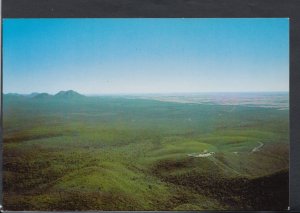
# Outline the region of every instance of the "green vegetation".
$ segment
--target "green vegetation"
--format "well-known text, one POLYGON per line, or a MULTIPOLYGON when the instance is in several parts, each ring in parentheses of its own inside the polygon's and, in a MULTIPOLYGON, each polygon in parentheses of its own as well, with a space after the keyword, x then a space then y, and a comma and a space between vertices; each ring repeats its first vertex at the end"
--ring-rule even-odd
POLYGON ((42 94, 35 94, 31 96, 4 95, 4 204, 6 209, 13 210, 206 210, 282 210, 288 207, 288 174, 289 156, 288 111, 269 108, 237 106, 232 111, 232 106, 205 104, 191 104, 164 102, 152 100, 132 99, 114 96, 86 97, 70 92, 53 96, 42 94), (188 154, 198 154, 213 153, 206 157, 193 157, 188 154))

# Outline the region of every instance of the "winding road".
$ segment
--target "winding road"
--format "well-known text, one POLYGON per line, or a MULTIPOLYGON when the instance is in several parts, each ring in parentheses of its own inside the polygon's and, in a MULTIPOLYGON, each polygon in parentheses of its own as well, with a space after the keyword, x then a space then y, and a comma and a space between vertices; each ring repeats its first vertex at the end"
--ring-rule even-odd
POLYGON ((253 148, 252 151, 253 152, 261 151, 259 150, 265 145, 261 142, 257 142, 259 143, 259 145, 253 148))

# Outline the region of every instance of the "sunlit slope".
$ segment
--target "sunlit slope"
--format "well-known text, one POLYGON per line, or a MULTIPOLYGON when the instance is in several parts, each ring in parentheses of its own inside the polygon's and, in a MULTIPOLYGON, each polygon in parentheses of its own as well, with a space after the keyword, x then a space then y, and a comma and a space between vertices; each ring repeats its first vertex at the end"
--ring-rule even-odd
POLYGON ((288 142, 288 110, 254 107, 198 104, 173 103, 150 100, 129 99, 120 97, 84 97, 68 99, 59 98, 28 98, 18 97, 4 97, 4 204, 11 210, 158 210, 242 209, 255 209, 264 208, 269 210, 284 209, 287 201, 288 142), (274 204, 271 200, 279 200, 274 204), (272 187, 272 193, 268 191, 272 187))

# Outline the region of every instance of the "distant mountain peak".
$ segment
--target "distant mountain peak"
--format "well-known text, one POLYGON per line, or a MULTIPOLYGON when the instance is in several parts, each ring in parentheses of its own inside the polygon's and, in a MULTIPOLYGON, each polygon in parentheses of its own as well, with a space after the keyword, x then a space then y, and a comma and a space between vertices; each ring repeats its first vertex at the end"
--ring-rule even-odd
POLYGON ((65 91, 61 91, 56 94, 55 93, 55 97, 66 98, 77 98, 84 97, 84 95, 82 95, 77 92, 73 90, 69 90, 65 91))

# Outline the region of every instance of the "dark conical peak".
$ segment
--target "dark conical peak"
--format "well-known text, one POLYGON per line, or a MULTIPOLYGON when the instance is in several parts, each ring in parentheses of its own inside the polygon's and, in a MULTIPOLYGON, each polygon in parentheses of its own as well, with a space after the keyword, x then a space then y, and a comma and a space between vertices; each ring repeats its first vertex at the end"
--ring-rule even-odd
POLYGON ((69 91, 61 91, 56 94, 55 93, 55 97, 66 98, 77 98, 84 97, 84 96, 72 90, 67 90, 69 91))

